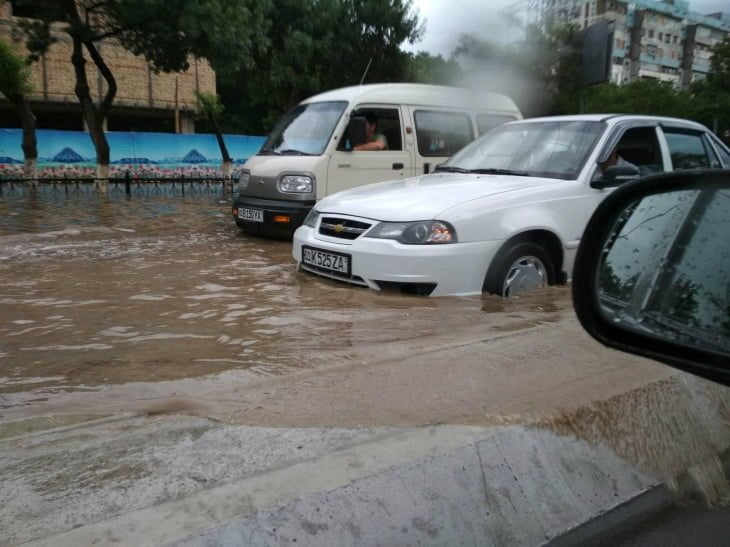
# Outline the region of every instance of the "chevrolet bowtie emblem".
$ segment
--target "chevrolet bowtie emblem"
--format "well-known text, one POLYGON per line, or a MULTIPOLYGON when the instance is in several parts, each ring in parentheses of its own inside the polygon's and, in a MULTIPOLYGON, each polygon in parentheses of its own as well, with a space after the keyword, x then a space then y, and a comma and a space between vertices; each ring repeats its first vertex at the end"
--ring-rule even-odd
POLYGON ((337 233, 339 233, 343 231, 344 229, 344 225, 342 224, 336 224, 334 227, 334 231, 337 233))

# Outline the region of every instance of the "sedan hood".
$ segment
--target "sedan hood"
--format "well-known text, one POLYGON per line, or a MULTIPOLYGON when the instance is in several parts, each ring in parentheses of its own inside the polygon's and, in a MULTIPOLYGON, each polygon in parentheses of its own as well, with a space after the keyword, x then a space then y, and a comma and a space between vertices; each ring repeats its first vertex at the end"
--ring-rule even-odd
POLYGON ((348 215, 384 221, 402 221, 438 219, 439 214, 458 205, 482 198, 559 182, 554 179, 505 175, 445 174, 425 175, 407 179, 372 184, 333 194, 318 203, 316 209, 321 212, 348 215))

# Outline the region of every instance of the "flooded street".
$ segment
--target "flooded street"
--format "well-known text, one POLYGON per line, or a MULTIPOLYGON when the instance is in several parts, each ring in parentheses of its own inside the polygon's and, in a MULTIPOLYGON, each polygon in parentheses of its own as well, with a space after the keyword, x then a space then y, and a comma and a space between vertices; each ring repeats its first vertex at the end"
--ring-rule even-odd
POLYGON ((284 377, 309 371, 380 361, 439 344, 448 344, 490 333, 511 333, 542 322, 554 322, 569 303, 567 289, 552 289, 518 301, 507 302, 494 297, 429 299, 361 289, 296 272, 289 242, 266 240, 242 234, 229 218, 229 201, 222 196, 107 198, 92 195, 68 200, 29 196, 0 203, 0 398, 3 421, 55 413, 136 411, 157 412, 205 409, 206 415, 231 416, 233 411, 221 409, 233 390, 267 378, 284 377))
POLYGON ((86 196, 66 200, 40 196, 0 200, 0 544, 77 545, 100 543, 147 545, 268 544, 348 544, 390 533, 388 545, 416 536, 425 544, 459 542, 478 523, 478 537, 513 537, 507 544, 535 544, 521 537, 525 522, 537 523, 525 538, 547 538, 701 461, 727 445, 730 401, 725 390, 651 362, 604 348, 583 332, 572 310, 569 287, 552 287, 512 301, 489 296, 424 298, 352 287, 295 271, 290 242, 265 240, 240 233, 229 217, 229 200, 222 195, 114 197, 86 196), (534 520, 535 496, 564 516, 555 524, 534 520))

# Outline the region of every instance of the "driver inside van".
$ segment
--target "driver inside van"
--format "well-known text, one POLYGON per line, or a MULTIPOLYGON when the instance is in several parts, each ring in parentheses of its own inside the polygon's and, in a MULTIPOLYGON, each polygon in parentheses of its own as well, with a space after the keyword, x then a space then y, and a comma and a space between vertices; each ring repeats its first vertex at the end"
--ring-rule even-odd
POLYGON ((366 142, 362 144, 358 145, 353 148, 354 151, 369 151, 388 150, 388 144, 385 135, 377 132, 377 124, 378 122, 376 114, 372 111, 366 111, 359 114, 366 119, 366 142))

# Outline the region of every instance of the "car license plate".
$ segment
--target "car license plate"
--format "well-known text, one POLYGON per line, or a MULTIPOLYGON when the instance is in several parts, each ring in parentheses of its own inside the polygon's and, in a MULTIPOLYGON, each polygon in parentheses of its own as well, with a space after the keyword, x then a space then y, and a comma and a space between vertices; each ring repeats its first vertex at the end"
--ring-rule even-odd
POLYGON ((328 251, 306 246, 302 246, 302 262, 307 265, 312 267, 350 277, 351 273, 351 256, 348 254, 328 251))
POLYGON ((242 220, 258 222, 264 222, 264 214, 263 210, 246 208, 238 208, 238 218, 242 220))

